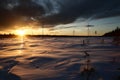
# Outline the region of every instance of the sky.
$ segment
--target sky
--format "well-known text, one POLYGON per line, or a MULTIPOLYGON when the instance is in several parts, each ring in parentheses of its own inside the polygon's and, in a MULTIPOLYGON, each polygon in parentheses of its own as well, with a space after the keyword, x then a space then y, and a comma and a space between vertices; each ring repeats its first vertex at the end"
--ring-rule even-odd
POLYGON ((91 25, 90 30, 90 35, 95 35, 95 30, 97 33, 96 35, 102 35, 107 32, 111 31, 117 27, 118 26, 119 28, 120 24, 120 0, 0 0, 0 33, 17 33, 15 32, 19 30, 23 30, 27 33, 25 34, 42 34, 42 29, 44 26, 44 34, 54 35, 52 34, 59 35, 73 35, 73 31, 75 35, 88 35, 87 32, 87 25, 91 25))

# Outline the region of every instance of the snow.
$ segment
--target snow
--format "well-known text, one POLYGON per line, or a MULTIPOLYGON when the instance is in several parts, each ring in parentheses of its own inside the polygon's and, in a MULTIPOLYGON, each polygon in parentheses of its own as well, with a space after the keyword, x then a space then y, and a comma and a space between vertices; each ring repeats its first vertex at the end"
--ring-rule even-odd
POLYGON ((120 46, 119 46, 112 44, 112 38, 108 37, 93 37, 89 38, 90 42, 89 44, 86 44, 88 39, 87 37, 71 37, 67 38, 63 37, 59 38, 58 37, 54 37, 52 38, 31 38, 17 39, 1 39, 0 42, 0 80, 119 80, 120 78, 120 46), (85 43, 83 45, 83 39, 85 43))

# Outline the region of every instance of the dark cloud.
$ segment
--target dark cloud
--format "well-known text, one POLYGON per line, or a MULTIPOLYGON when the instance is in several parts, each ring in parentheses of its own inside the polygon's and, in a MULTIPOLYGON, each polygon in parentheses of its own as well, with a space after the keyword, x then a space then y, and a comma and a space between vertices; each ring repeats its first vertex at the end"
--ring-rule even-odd
POLYGON ((44 10, 43 10, 42 6, 39 5, 35 3, 30 0, 20 0, 19 2, 19 6, 13 8, 13 11, 17 12, 15 13, 21 15, 21 16, 32 17, 41 16, 41 14, 44 14, 44 10))
POLYGON ((30 23, 34 22, 32 18, 37 16, 41 16, 44 12, 43 8, 39 5, 38 5, 30 0, 0 0, 0 30, 11 29, 9 28, 14 28, 14 26, 21 25, 28 25, 30 23))
POLYGON ((120 0, 0 0, 0 27, 4 29, 5 27, 8 28, 11 26, 16 25, 16 23, 22 24, 26 24, 27 25, 29 23, 36 22, 34 21, 38 22, 38 25, 42 23, 49 25, 53 25, 64 24, 70 23, 74 21, 79 18, 86 19, 84 20, 91 19, 99 19, 111 17, 120 16, 120 0), (4 27, 4 28, 2 27, 3 25, 4 27))
POLYGON ((44 22, 50 24, 48 23, 52 24, 51 23, 53 24, 68 23, 72 22, 78 18, 93 19, 98 19, 105 18, 109 17, 120 16, 120 4, 119 6, 120 2, 119 0, 98 0, 100 1, 96 0, 73 0, 75 1, 71 0, 57 0, 59 1, 59 5, 61 5, 61 9, 60 13, 59 13, 55 15, 50 16, 43 18, 44 22))
POLYGON ((16 21, 17 16, 14 15, 11 11, 1 8, 0 9, 0 28, 1 30, 6 28, 10 28, 8 27, 12 26, 12 23, 13 25, 16 21))

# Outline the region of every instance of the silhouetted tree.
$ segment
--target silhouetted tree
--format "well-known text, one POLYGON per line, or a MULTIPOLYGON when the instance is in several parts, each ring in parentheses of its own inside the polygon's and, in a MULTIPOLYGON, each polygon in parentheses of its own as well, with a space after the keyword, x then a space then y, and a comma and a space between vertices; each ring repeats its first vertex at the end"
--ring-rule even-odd
POLYGON ((116 29, 110 32, 104 34, 103 36, 109 36, 120 37, 120 28, 118 26, 116 29))

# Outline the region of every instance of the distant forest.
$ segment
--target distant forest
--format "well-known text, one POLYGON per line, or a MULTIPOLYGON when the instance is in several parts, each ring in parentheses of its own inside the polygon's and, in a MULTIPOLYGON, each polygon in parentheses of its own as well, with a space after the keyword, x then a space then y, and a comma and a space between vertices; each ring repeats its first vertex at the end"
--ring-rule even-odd
POLYGON ((103 36, 114 36, 118 37, 119 36, 120 38, 120 28, 118 27, 114 30, 104 34, 103 36))

